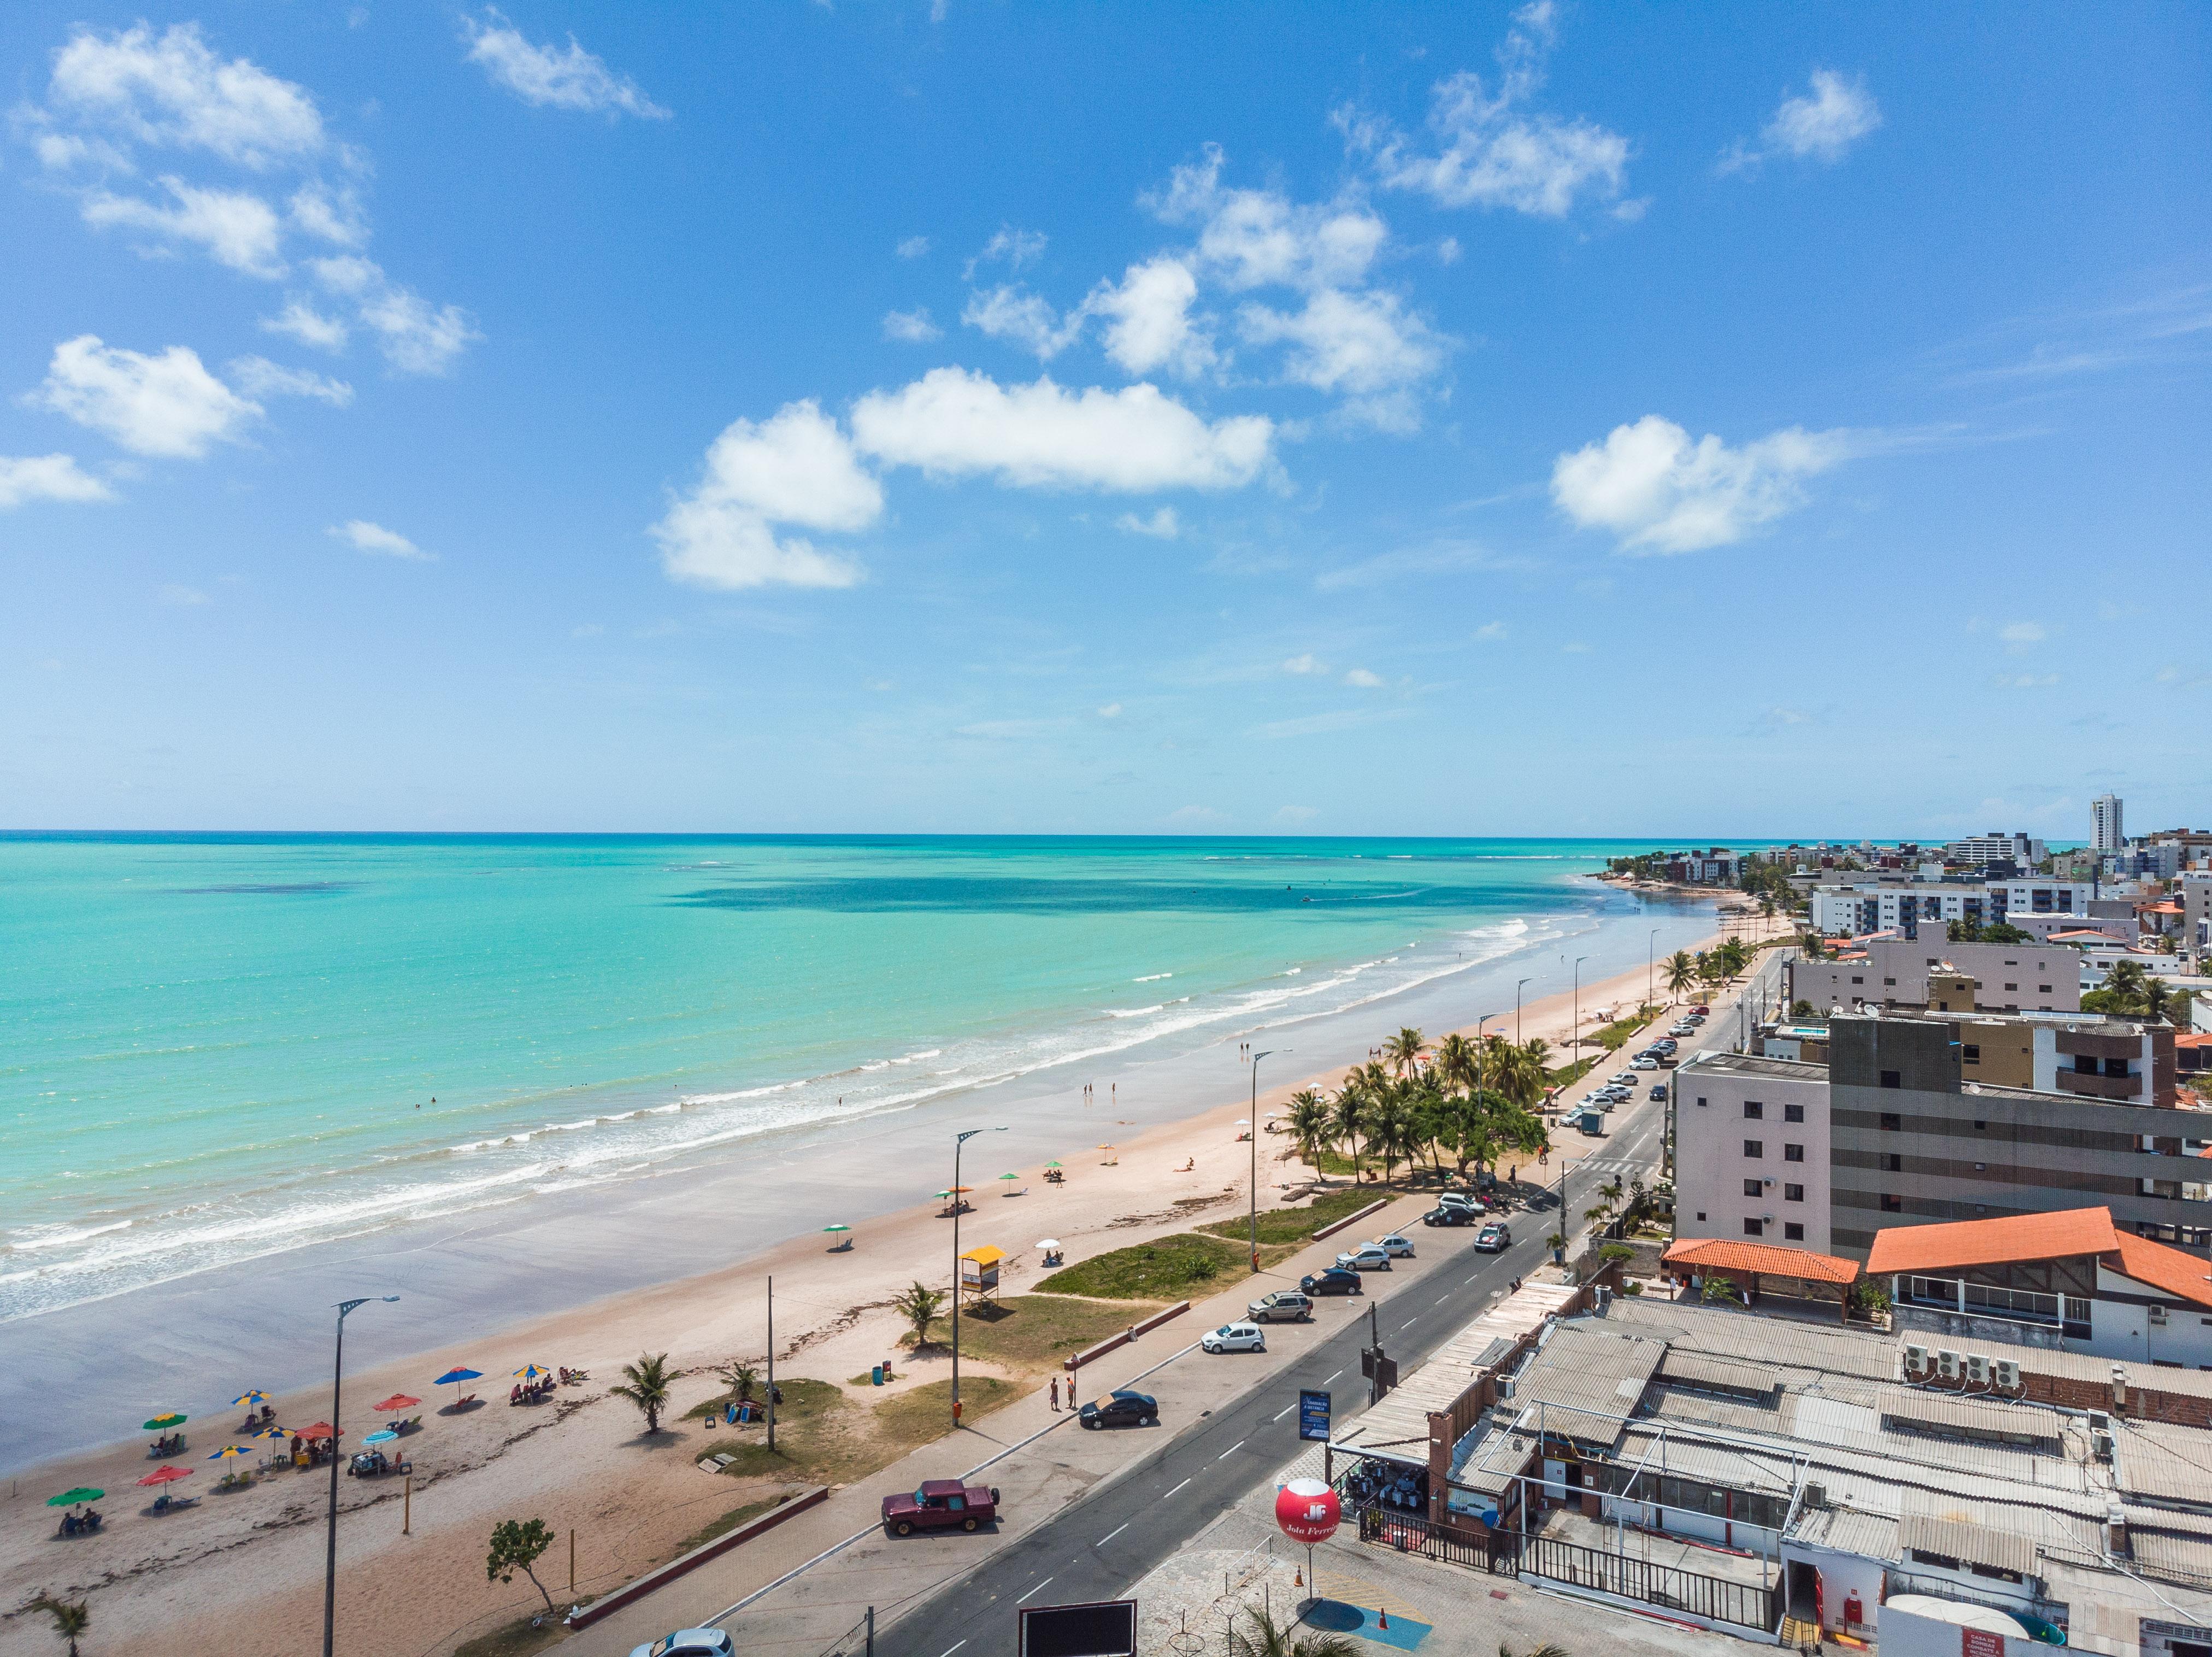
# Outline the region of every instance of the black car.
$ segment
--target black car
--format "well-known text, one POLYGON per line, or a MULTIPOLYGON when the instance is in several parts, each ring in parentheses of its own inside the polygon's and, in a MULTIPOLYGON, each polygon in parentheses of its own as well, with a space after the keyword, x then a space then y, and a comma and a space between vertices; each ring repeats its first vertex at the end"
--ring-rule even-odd
POLYGON ((1431 1227, 1455 1227, 1479 1223, 1482 1217, 1482 1210, 1459 1204, 1443 1204, 1424 1215, 1423 1224, 1431 1227))
POLYGON ((1158 1424, 1158 1405, 1154 1397, 1127 1389, 1117 1389, 1102 1398, 1085 1403, 1079 1411, 1079 1422, 1088 1429, 1111 1426, 1158 1424))
POLYGON ((1302 1278, 1299 1287, 1309 1296, 1364 1294, 1364 1285, 1358 1273, 1342 1268, 1332 1267, 1302 1278))

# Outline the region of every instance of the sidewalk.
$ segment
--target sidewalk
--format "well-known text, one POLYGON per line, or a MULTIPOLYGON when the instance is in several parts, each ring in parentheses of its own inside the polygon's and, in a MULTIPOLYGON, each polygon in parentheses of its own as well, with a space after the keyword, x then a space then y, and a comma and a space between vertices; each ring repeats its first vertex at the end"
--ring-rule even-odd
POLYGON ((1458 1262, 1465 1234, 1418 1227, 1431 1197, 1403 1196, 1362 1226, 1322 1241, 1193 1307, 1189 1313, 1085 1369, 1076 1386, 1079 1399, 1134 1384, 1160 1398, 1160 1428, 1142 1432, 1082 1433, 1066 1410, 1054 1416, 1041 1390, 835 1494, 827 1502, 565 1642, 563 1651, 618 1657, 675 1628, 700 1625, 833 1548, 840 1551, 738 1611, 724 1623, 746 1651, 811 1654, 823 1651, 875 1605, 879 1634, 896 1614, 1055 1514, 1186 1425, 1279 1370, 1365 1312, 1376 1295, 1319 1299, 1313 1323, 1268 1325, 1267 1353, 1204 1355, 1194 1349, 1200 1334, 1243 1316, 1249 1301, 1333 1262, 1337 1252, 1365 1238, 1411 1228, 1419 1253, 1374 1285, 1384 1299, 1419 1283, 1441 1264, 1458 1262), (974 1479, 1000 1489, 1002 1517, 996 1532, 890 1538, 878 1523, 882 1497, 927 1479, 957 1476, 988 1462, 974 1479))

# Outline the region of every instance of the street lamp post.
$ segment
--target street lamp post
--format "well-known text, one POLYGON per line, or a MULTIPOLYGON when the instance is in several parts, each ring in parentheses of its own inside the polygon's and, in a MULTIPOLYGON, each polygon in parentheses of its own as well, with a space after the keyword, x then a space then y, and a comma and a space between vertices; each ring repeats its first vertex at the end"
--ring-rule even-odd
POLYGON ((1533 981, 1533 978, 1523 978, 1516 981, 1515 1014, 1515 1042, 1517 1046, 1522 1039, 1521 1008, 1522 990, 1527 983, 1533 981))
POLYGON ((1656 1005, 1656 942, 1658 929, 1653 929, 1650 933, 1647 947, 1647 989, 1646 1005, 1656 1005))
MULTIPOLYGON (((333 1657, 334 1647, 337 1508, 341 1422, 340 1396, 343 1369, 343 1327, 345 1318, 353 1311, 370 1301, 368 1296, 340 1302, 337 1307, 332 1404, 330 1422, 332 1430, 331 1477, 327 1520, 326 1575, 323 1641, 324 1657, 333 1657)), ((397 1303, 398 1295, 380 1297, 387 1303, 397 1303)))
POLYGON ((1573 1053, 1573 1062, 1578 1063, 1581 1057, 1580 1048, 1582 1045, 1579 1018, 1579 966, 1590 958, 1587 956, 1574 958, 1573 967, 1574 980, 1573 1024, 1571 1037, 1573 1053))
POLYGON ((1250 1247, 1252 1272, 1256 1275, 1261 1268, 1256 1233, 1257 1142, 1260 1128, 1256 1107, 1256 1075, 1259 1061, 1277 1050, 1266 1050, 1252 1054, 1251 1114, 1249 1128, 1251 1146, 1250 1197, 1250 1247))
POLYGON ((960 1262, 960 1218, 965 1197, 960 1189, 962 1148, 967 1140, 986 1131, 1006 1131, 1004 1127, 965 1130, 956 1134, 955 1177, 951 1194, 952 1204, 954 1260, 952 1265, 951 1415, 954 1428, 960 1426, 961 1407, 959 1387, 959 1325, 962 1277, 960 1262))

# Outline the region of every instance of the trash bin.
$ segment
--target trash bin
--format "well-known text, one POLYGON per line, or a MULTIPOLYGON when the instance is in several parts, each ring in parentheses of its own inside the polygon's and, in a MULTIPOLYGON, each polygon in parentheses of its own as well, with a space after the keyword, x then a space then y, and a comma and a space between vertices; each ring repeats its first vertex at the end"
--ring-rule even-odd
POLYGON ((871 1381, 872 1386, 881 1386, 884 1383, 883 1366, 879 1363, 872 1367, 871 1381))

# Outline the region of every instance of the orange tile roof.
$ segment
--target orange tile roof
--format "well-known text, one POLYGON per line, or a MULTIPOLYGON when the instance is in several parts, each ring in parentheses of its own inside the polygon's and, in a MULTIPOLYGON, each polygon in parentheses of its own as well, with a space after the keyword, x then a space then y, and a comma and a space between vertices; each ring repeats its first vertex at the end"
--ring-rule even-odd
POLYGON ((1668 1246, 1662 1256, 1662 1264, 1848 1284, 1859 1277, 1859 1266, 1853 1261, 1785 1246, 1723 1239, 1678 1240, 1668 1246))
POLYGON ((2199 1047, 2212 1045, 2212 1032, 2193 1032, 2176 1034, 2173 1044, 2177 1049, 2199 1047))
POLYGON ((2111 1253, 2119 1246, 2108 1207, 2095 1208, 1929 1225, 1887 1228, 1876 1234, 1866 1267, 1870 1276, 2111 1253))
POLYGON ((2118 1238, 2123 1274, 2194 1304, 2212 1308, 2212 1262, 2151 1240, 2120 1234, 2118 1238))

